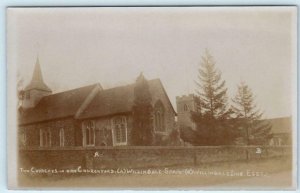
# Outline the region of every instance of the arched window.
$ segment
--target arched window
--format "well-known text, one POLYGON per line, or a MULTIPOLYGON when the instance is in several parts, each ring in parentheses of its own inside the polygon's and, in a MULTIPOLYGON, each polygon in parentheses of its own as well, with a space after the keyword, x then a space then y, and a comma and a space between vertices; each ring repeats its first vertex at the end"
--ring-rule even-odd
POLYGON ((95 122, 93 121, 88 121, 84 123, 84 129, 83 127, 84 132, 84 136, 83 134, 84 140, 84 145, 89 146, 94 146, 95 144, 95 122))
POLYGON ((50 128, 43 128, 45 129, 40 129, 40 146, 43 147, 50 147, 51 145, 51 132, 50 128))
POLYGON ((184 111, 188 111, 188 107, 187 104, 184 104, 184 111))
POLYGON ((165 132, 164 113, 164 107, 161 101, 160 100, 156 102, 154 108, 154 121, 155 131, 161 132, 165 132))
POLYGON ((64 135, 64 128, 60 128, 59 134, 60 140, 60 146, 63 147, 64 147, 65 143, 64 140, 65 142, 64 135))
POLYGON ((119 116, 114 118, 113 118, 112 122, 113 134, 113 144, 116 145, 126 145, 127 143, 127 124, 126 117, 124 116, 119 116))

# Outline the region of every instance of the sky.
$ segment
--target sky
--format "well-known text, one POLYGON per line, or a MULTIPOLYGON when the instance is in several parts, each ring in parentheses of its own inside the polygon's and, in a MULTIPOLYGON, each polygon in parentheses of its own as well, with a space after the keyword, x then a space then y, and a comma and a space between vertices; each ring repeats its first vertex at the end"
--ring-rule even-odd
POLYGON ((8 33, 7 41, 8 53, 7 60, 9 65, 16 65, 16 72, 24 81, 24 87, 30 82, 35 62, 38 55, 45 82, 55 93, 99 82, 104 89, 126 84, 134 83, 141 71, 147 79, 160 78, 171 101, 176 110, 176 96, 187 95, 196 91, 197 70, 201 62, 201 58, 207 48, 216 62, 216 66, 222 73, 222 77, 226 82, 229 99, 234 97, 237 90, 237 85, 242 81, 246 82, 254 93, 257 105, 265 114, 265 118, 272 118, 292 115, 293 102, 292 98, 296 63, 296 7, 290 7, 168 7, 153 8, 131 7, 116 8, 108 7, 104 8, 21 8, 8 10, 8 33))

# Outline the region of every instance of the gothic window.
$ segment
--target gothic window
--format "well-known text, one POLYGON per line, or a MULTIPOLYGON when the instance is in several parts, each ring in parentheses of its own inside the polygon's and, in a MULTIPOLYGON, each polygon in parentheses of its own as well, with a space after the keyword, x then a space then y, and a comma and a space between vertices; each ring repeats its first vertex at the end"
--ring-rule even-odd
POLYGON ((184 104, 184 111, 188 111, 188 107, 187 104, 184 104))
POLYGON ((126 117, 122 116, 118 116, 120 117, 115 117, 112 122, 113 122, 113 139, 114 145, 126 145, 127 143, 127 124, 126 117))
POLYGON ((64 136, 64 128, 61 128, 59 132, 60 144, 61 147, 64 147, 65 143, 63 142, 65 141, 64 136))
POLYGON ((50 128, 45 128, 47 129, 40 129, 40 146, 43 147, 50 147, 51 145, 51 132, 50 128))
POLYGON ((95 122, 93 121, 87 121, 86 123, 85 121, 84 128, 84 141, 86 146, 94 146, 95 144, 95 122))
POLYGON ((161 132, 165 132, 164 117, 164 107, 161 101, 157 101, 154 107, 154 117, 155 131, 161 132))

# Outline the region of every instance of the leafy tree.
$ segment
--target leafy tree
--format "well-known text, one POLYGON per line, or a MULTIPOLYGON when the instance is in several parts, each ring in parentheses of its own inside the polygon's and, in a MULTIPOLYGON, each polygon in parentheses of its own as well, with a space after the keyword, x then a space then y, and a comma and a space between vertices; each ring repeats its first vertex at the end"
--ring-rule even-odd
POLYGON ((232 100, 234 104, 232 106, 236 120, 237 125, 244 131, 242 135, 247 145, 261 145, 265 143, 272 137, 271 130, 271 126, 269 122, 261 120, 263 114, 257 107, 254 101, 254 96, 253 98, 252 90, 242 81, 238 86, 237 94, 232 100))
POLYGON ((232 121, 229 120, 232 112, 228 107, 227 101, 228 101, 227 93, 227 89, 225 85, 225 81, 221 78, 221 72, 216 68, 214 59, 210 53, 206 50, 205 54, 202 58, 201 64, 198 70, 198 81, 196 81, 197 88, 197 93, 201 99, 199 100, 201 108, 199 112, 192 112, 191 116, 192 120, 196 123, 196 132, 195 130, 196 140, 194 140, 194 145, 227 145, 233 143, 235 137, 235 133, 233 128, 232 121))
POLYGON ((133 126, 131 134, 132 141, 133 145, 142 146, 152 145, 153 143, 154 134, 153 127, 153 119, 152 115, 153 111, 153 107, 151 103, 152 101, 151 92, 150 94, 148 82, 145 78, 142 73, 141 73, 137 79, 136 81, 136 85, 134 89, 134 105, 132 111, 133 109, 133 126))

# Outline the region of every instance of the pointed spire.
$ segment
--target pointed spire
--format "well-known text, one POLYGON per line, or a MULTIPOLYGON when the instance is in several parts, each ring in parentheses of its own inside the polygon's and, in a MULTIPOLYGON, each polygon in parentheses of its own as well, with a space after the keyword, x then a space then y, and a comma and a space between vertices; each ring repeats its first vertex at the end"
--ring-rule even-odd
POLYGON ((32 77, 32 79, 30 83, 25 89, 26 90, 30 90, 34 89, 47 91, 52 92, 51 90, 44 82, 40 65, 39 59, 38 55, 36 61, 36 62, 34 70, 32 77))
POLYGON ((143 76, 143 72, 141 72, 137 79, 137 82, 142 81, 146 80, 145 79, 144 74, 143 76))
POLYGON ((32 83, 34 81, 40 82, 39 81, 43 82, 43 79, 41 70, 39 61, 39 57, 37 57, 35 66, 32 79, 32 83))

